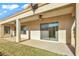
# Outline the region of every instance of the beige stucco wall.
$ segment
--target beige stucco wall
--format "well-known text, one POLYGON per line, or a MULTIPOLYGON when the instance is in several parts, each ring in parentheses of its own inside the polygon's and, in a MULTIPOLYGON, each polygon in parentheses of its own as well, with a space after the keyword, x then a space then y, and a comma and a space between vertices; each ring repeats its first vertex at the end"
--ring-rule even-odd
POLYGON ((30 35, 30 37, 29 35, 30 39, 33 39, 40 40, 40 21, 38 20, 36 21, 34 21, 26 23, 29 29, 30 34, 29 32, 30 35))
POLYGON ((73 17, 74 21, 71 28, 71 44, 75 49, 76 37, 76 18, 75 20, 73 17))
MULTIPOLYGON (((57 22, 59 22, 59 26, 58 35, 58 42, 63 43, 71 43, 71 29, 73 22, 74 24, 74 19, 72 18, 72 14, 68 14, 66 15, 58 16, 56 17, 43 19, 41 20, 33 21, 25 23, 26 25, 26 27, 27 25, 30 31, 30 39, 33 39, 40 40, 41 36, 40 31, 40 24, 43 23, 57 22)), ((24 23, 23 22, 23 24, 24 24, 24 23)))

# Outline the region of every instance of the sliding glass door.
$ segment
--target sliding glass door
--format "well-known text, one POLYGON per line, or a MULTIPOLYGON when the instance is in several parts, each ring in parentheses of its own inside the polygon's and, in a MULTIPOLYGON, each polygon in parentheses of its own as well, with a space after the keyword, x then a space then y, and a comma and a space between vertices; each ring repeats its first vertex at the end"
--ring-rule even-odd
POLYGON ((58 22, 55 22, 51 23, 41 24, 40 29, 41 27, 41 39, 47 40, 58 41, 58 29, 59 23, 58 22))

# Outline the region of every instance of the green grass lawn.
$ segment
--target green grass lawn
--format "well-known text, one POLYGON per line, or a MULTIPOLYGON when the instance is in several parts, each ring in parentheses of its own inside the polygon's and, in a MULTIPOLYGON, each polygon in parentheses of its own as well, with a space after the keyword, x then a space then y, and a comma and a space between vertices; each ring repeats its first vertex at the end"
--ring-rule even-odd
POLYGON ((60 56, 60 54, 55 53, 47 51, 48 50, 45 50, 33 47, 20 44, 19 43, 11 42, 4 40, 0 39, 0 52, 2 52, 4 54, 11 56, 60 56))

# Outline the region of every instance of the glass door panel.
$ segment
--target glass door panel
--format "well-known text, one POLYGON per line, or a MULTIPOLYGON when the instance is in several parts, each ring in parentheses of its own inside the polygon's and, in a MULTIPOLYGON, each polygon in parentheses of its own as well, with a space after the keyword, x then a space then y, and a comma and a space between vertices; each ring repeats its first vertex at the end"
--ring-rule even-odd
POLYGON ((58 22, 55 22, 53 23, 41 24, 41 39, 47 40, 58 41, 57 37, 58 39, 58 22))
POLYGON ((49 28, 49 40, 57 41, 58 39, 57 40, 58 34, 57 30, 58 32, 58 27, 57 26, 55 27, 49 28))

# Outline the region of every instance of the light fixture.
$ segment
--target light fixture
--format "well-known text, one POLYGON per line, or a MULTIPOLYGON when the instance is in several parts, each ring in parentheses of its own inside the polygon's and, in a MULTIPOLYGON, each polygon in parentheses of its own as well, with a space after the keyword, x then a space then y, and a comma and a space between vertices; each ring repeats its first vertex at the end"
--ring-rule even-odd
POLYGON ((38 19, 42 19, 42 15, 37 16, 40 18, 38 19))

